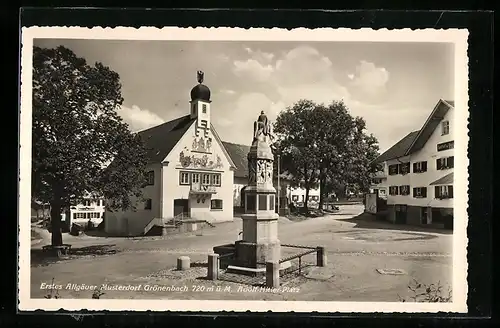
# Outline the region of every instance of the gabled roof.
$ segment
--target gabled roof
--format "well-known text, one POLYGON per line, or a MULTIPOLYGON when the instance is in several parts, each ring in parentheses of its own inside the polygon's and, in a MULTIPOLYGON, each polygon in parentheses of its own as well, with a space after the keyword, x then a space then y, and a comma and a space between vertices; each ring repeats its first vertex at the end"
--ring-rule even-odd
POLYGON ((376 163, 375 164, 384 162, 393 159, 405 156, 405 154, 417 136, 419 132, 419 130, 408 133, 404 138, 403 138, 398 142, 382 154, 372 163, 376 163))
POLYGON ((244 178, 248 176, 248 164, 247 155, 250 149, 250 146, 226 142, 222 142, 229 155, 233 161, 235 165, 234 177, 244 178))
POLYGON ((377 158, 373 163, 381 163, 393 159, 409 155, 419 150, 423 147, 438 125, 444 117, 450 108, 454 108, 454 101, 440 99, 421 129, 409 133, 397 143, 377 158))
POLYGON ((433 110, 431 114, 426 121, 416 137, 413 142, 407 150, 405 155, 408 155, 422 149, 434 131, 450 109, 454 107, 454 101, 447 101, 440 99, 433 110))
POLYGON ((235 170, 236 168, 236 166, 233 159, 228 152, 225 146, 224 147, 224 142, 223 142, 212 124, 210 124, 211 128, 211 131, 213 135, 216 140, 220 145, 222 150, 229 162, 231 169, 235 170))
POLYGON ((190 117, 190 115, 186 115, 181 117, 148 129, 138 132, 138 134, 144 142, 147 153, 148 162, 161 162, 170 152, 186 132, 195 120, 190 117))
POLYGON ((430 185, 446 185, 453 184, 454 176, 453 172, 452 172, 431 183, 430 185))

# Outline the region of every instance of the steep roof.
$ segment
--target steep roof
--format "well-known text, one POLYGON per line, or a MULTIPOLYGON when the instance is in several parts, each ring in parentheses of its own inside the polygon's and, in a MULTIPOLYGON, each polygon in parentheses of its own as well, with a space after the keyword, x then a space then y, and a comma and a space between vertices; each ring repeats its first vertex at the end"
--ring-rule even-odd
POLYGON ((446 175, 431 183, 430 185, 444 185, 453 184, 454 175, 453 172, 446 175))
POLYGON ((138 133, 143 141, 147 150, 147 157, 149 162, 161 162, 170 152, 186 132, 195 120, 190 118, 190 115, 186 115, 181 117, 148 129, 138 132, 138 133))
POLYGON ((373 163, 379 163, 411 154, 421 149, 425 144, 448 111, 449 109, 454 107, 454 101, 450 100, 444 100, 440 99, 421 129, 411 132, 377 158, 373 163))
POLYGON ((415 139, 419 132, 419 130, 408 133, 404 138, 403 138, 390 148, 378 157, 373 163, 381 163, 393 159, 405 156, 405 154, 415 139))
POLYGON ((250 149, 250 146, 225 142, 223 144, 234 163, 236 167, 234 173, 234 177, 244 178, 248 176, 247 171, 248 163, 247 159, 247 155, 250 149))
POLYGON ((440 99, 433 110, 416 137, 404 155, 408 155, 422 149, 434 131, 450 109, 454 107, 454 101, 447 101, 440 99))

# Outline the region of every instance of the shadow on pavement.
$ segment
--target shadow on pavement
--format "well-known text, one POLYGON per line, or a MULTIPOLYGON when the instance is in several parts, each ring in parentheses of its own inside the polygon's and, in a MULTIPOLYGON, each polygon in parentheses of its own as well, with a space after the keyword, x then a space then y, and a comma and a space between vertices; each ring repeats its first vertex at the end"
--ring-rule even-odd
POLYGON ((76 258, 86 256, 101 256, 117 254, 120 251, 114 247, 117 245, 111 244, 108 245, 97 245, 78 248, 72 248, 67 256, 64 256, 60 258, 56 257, 53 253, 40 249, 31 249, 31 266, 46 266, 51 264, 76 258))
POLYGON ((336 219, 343 222, 348 222, 357 224, 352 228, 365 229, 373 229, 396 230, 404 231, 425 232, 429 232, 441 234, 446 235, 452 235, 453 231, 442 228, 438 228, 421 226, 417 226, 405 224, 396 224, 376 219, 375 215, 367 213, 362 213, 358 215, 349 219, 336 219))

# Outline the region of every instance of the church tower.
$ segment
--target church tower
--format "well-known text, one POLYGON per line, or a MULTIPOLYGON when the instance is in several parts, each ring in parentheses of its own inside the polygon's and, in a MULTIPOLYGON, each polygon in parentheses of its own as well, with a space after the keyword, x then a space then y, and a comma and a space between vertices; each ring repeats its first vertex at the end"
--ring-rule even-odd
POLYGON ((211 105, 210 97, 211 93, 209 88, 203 84, 204 78, 204 74, 202 71, 198 71, 197 74, 198 84, 191 90, 190 113, 192 119, 196 119, 196 137, 209 138, 210 122, 210 110, 211 112, 210 103, 211 105))

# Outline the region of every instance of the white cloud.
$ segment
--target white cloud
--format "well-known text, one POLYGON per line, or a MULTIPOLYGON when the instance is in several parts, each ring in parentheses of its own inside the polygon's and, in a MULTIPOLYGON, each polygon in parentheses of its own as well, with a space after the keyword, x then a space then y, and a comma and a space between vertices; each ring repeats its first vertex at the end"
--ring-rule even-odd
POLYGON ((399 134, 411 129, 411 126, 405 126, 395 135, 387 131, 387 124, 380 124, 384 122, 405 121, 409 116, 418 121, 421 117, 410 110, 402 110, 391 115, 392 108, 383 107, 381 102, 390 73, 384 68, 366 61, 361 61, 357 67, 354 74, 347 74, 348 81, 346 85, 339 84, 338 74, 342 74, 345 80, 346 72, 337 72, 330 59, 322 54, 315 48, 308 46, 300 46, 280 54, 273 64, 261 57, 257 60, 254 52, 249 47, 245 50, 253 57, 245 61, 234 62, 233 71, 241 77, 261 83, 276 96, 273 100, 261 93, 247 93, 240 96, 229 116, 232 122, 231 131, 238 131, 237 134, 228 131, 229 135, 226 139, 232 138, 244 143, 251 138, 252 125, 247 122, 253 122, 258 116, 261 110, 265 111, 271 121, 275 120, 279 112, 301 99, 309 99, 318 103, 323 103, 327 104, 334 100, 343 100, 350 110, 352 115, 364 117, 367 124, 368 131, 380 139, 381 148, 391 147, 391 140, 399 138, 399 134), (244 136, 242 141, 240 135, 244 136))
POLYGON ((273 66, 269 64, 262 64, 258 61, 254 59, 250 59, 246 61, 234 61, 233 71, 237 77, 249 77, 259 82, 263 82, 269 79, 274 70, 273 66))
POLYGON ((356 68, 356 72, 352 79, 352 85, 356 90, 356 91, 360 92, 360 96, 364 96, 375 97, 386 91, 385 88, 387 83, 389 79, 389 72, 383 67, 378 67, 373 63, 366 61, 361 61, 359 65, 356 68))
POLYGON ((236 92, 234 90, 228 89, 221 89, 220 92, 223 93, 231 95, 234 95, 236 92))
POLYGON ((264 60, 265 61, 272 61, 274 57, 274 54, 261 51, 262 50, 254 50, 248 47, 245 47, 244 49, 252 58, 253 59, 260 61, 264 60))
POLYGON ((163 123, 164 121, 161 117, 156 114, 145 109, 142 109, 134 104, 131 108, 123 106, 118 110, 118 114, 122 117, 125 122, 129 124, 131 130, 135 132, 136 131, 143 130, 154 126, 163 123))

